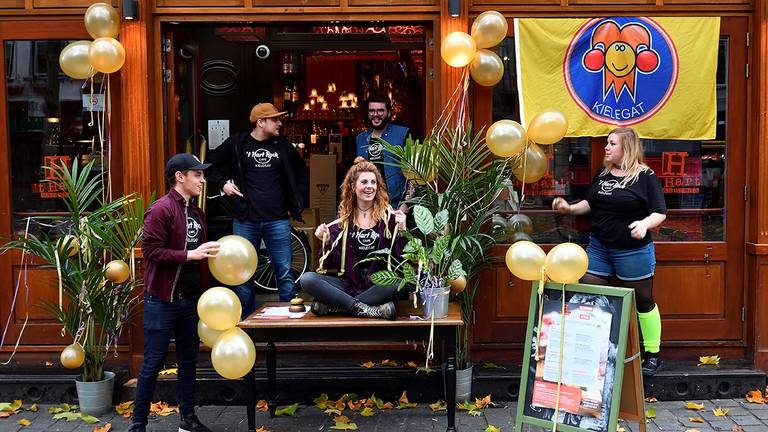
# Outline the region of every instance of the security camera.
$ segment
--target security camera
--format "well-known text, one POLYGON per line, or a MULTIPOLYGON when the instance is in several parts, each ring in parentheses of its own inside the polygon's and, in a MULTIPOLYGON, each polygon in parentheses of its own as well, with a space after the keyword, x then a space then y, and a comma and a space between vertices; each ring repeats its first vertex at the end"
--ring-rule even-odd
POLYGON ((269 47, 266 45, 259 45, 255 50, 255 54, 257 58, 262 59, 267 59, 270 55, 271 52, 269 47))

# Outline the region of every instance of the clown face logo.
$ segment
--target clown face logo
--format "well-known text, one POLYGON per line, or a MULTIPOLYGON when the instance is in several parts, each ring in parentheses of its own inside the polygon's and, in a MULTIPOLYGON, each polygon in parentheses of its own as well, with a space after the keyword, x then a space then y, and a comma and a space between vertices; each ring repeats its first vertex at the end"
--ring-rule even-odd
POLYGON ((629 17, 615 17, 589 20, 573 37, 567 51, 564 63, 564 76, 567 88, 572 98, 589 117, 600 122, 613 125, 627 126, 641 122, 651 117, 664 105, 675 88, 678 72, 678 56, 673 42, 661 26, 649 18, 629 17))

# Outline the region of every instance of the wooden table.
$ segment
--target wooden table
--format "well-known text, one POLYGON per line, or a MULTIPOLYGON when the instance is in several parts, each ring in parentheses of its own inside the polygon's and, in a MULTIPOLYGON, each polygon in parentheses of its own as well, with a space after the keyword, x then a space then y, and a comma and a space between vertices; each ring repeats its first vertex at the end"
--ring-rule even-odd
MULTIPOLYGON (((275 343, 288 342, 359 341, 398 341, 428 337, 430 329, 430 320, 413 320, 408 317, 420 313, 407 302, 400 302, 397 307, 398 315, 397 319, 392 321, 380 319, 360 318, 342 315, 315 316, 310 312, 300 319, 279 318, 264 319, 255 317, 267 306, 284 306, 289 303, 266 303, 247 318, 238 324, 256 343, 266 343, 266 358, 269 404, 270 413, 273 417, 276 407, 276 350, 275 343)), ((443 341, 446 364, 444 371, 448 425, 445 432, 456 432, 455 422, 456 396, 455 390, 456 374, 455 354, 456 346, 456 329, 463 325, 459 303, 452 302, 449 306, 448 317, 435 321, 435 338, 443 341)), ((255 431, 256 377, 255 368, 245 377, 248 430, 255 431)))

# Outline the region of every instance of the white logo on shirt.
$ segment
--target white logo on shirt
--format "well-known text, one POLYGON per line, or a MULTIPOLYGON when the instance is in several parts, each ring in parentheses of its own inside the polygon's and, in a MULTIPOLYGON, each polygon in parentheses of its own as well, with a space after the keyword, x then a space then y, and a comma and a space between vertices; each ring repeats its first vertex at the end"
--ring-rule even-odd
POLYGON ((198 240, 199 232, 201 228, 201 224, 197 222, 194 218, 187 216, 187 242, 195 242, 198 240))
POLYGON ((356 233, 355 237, 361 249, 368 250, 373 249, 376 242, 380 236, 374 229, 361 229, 356 233))
POLYGON ((262 168, 267 167, 271 167, 271 161, 273 157, 279 159, 279 156, 277 152, 271 152, 265 149, 261 148, 254 151, 246 151, 246 157, 253 158, 256 163, 256 167, 262 168))
POLYGON ((623 189, 624 187, 620 185, 618 180, 613 179, 608 181, 600 180, 599 183, 600 189, 597 194, 599 194, 611 196, 614 189, 618 188, 619 189, 623 189))

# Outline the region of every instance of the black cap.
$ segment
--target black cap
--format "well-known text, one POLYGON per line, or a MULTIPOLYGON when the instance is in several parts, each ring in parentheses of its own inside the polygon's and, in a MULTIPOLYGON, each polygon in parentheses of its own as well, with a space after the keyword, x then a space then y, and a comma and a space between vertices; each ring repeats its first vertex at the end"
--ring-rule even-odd
POLYGON ((189 170, 204 170, 210 167, 211 163, 203 163, 195 156, 189 153, 179 153, 170 158, 166 164, 165 171, 166 178, 172 177, 177 171, 183 172, 189 170))

